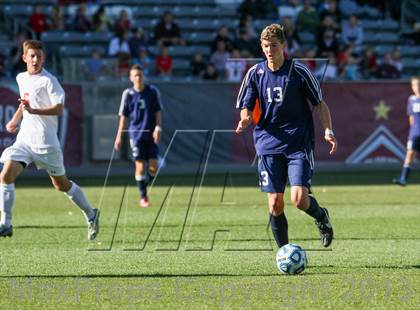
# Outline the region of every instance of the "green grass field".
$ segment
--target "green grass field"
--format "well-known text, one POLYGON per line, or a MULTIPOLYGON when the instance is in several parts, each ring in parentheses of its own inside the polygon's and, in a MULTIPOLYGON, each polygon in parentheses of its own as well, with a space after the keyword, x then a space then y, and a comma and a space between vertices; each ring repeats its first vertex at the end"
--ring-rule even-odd
POLYGON ((151 194, 152 208, 142 209, 137 206, 138 195, 131 179, 112 179, 104 192, 99 179, 78 179, 95 207, 101 202, 101 232, 97 240, 89 243, 86 239, 86 228, 81 214, 64 195, 53 190, 44 180, 18 180, 14 212, 14 237, 0 240, 0 309, 55 309, 94 308, 103 309, 184 308, 315 309, 420 309, 420 176, 414 172, 409 186, 403 188, 388 184, 394 173, 321 173, 314 178, 314 192, 321 205, 328 207, 335 230, 335 238, 330 251, 321 248, 317 230, 310 217, 291 207, 287 200, 286 214, 288 218, 290 241, 303 246, 307 251, 309 262, 307 269, 300 276, 286 276, 278 273, 274 260, 276 251, 271 232, 266 229, 268 219, 265 195, 259 192, 253 175, 212 175, 202 180, 190 176, 158 178, 151 194), (124 190, 127 181, 131 184, 124 190))

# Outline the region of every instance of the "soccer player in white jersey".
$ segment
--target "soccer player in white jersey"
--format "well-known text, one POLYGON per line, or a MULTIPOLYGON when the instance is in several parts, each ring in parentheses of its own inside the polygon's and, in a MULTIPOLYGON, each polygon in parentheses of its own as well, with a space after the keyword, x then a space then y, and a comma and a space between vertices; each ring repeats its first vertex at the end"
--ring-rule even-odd
POLYGON ((4 165, 0 175, 0 209, 1 213, 0 226, 0 237, 9 237, 13 236, 12 214, 15 192, 15 178, 31 163, 35 163, 38 169, 45 169, 48 173, 55 188, 60 191, 65 193, 70 200, 84 213, 88 226, 88 240, 95 239, 99 231, 99 210, 91 207, 83 191, 77 184, 66 177, 63 161, 63 156, 57 134, 58 124, 58 116, 62 115, 64 108, 65 94, 63 89, 55 77, 43 68, 45 60, 45 50, 42 42, 34 40, 26 40, 23 44, 23 53, 22 58, 28 70, 17 75, 16 79, 19 87, 20 97, 20 105, 12 118, 6 125, 6 131, 13 133, 18 132, 15 143, 11 146, 4 150, 0 160, 4 165))
POLYGON ((402 169, 400 177, 393 180, 394 183, 403 186, 407 185, 407 180, 411 169, 410 167, 416 156, 420 151, 420 76, 416 76, 411 78, 411 85, 413 94, 409 96, 407 104, 407 111, 409 124, 410 126, 407 144, 407 148, 406 157, 402 169))

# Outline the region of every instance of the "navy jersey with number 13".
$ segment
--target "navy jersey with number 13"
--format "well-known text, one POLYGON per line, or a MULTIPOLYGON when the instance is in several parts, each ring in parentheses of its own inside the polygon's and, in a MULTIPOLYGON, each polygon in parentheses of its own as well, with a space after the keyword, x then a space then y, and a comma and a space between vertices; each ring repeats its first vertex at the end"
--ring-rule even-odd
POLYGON ((144 89, 140 92, 138 92, 133 88, 126 89, 123 93, 119 111, 119 116, 124 116, 129 119, 128 128, 129 138, 135 143, 142 141, 151 141, 153 132, 156 125, 156 113, 162 109, 159 90, 153 86, 149 85, 145 85, 144 89))
POLYGON ((267 61, 261 62, 250 68, 243 81, 238 95, 237 104, 237 109, 247 109, 253 111, 258 98, 261 114, 254 130, 254 143, 258 155, 283 154, 290 158, 301 158, 306 156, 314 149, 314 130, 311 105, 316 106, 323 100, 319 83, 310 70, 304 65, 298 62, 290 60, 286 60, 278 71, 271 71, 267 65, 267 61))

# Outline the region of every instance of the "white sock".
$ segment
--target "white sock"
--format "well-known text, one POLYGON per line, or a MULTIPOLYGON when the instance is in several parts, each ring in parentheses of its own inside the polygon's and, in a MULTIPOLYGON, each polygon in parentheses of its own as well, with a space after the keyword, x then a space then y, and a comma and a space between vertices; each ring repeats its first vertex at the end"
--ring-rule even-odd
POLYGON ((1 214, 0 225, 8 227, 11 226, 12 214, 12 210, 14 202, 15 190, 15 185, 13 184, 5 184, 1 183, 0 186, 0 208, 1 214))
POLYGON ((71 181, 72 185, 70 189, 67 193, 65 193, 72 202, 78 207, 82 210, 85 216, 86 220, 92 219, 94 216, 94 212, 87 199, 83 191, 82 190, 75 182, 71 181))

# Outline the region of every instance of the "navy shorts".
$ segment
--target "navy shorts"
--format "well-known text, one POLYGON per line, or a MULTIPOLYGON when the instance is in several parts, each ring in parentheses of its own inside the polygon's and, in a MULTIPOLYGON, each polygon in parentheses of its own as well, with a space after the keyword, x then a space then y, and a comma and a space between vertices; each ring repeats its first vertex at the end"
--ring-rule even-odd
POLYGON ((420 136, 415 136, 408 140, 407 145, 407 149, 412 150, 419 152, 420 152, 420 136))
POLYGON ((142 160, 147 161, 151 159, 157 159, 158 157, 158 148, 157 146, 152 140, 148 141, 140 141, 136 143, 132 140, 130 140, 130 144, 132 152, 132 156, 133 160, 142 160))
POLYGON ((279 154, 271 155, 263 155, 259 156, 258 166, 259 176, 259 180, 262 192, 273 193, 284 193, 287 182, 288 181, 291 186, 303 186, 310 189, 313 172, 313 156, 312 153, 308 156, 306 155, 301 158, 288 158, 284 155, 279 154))

